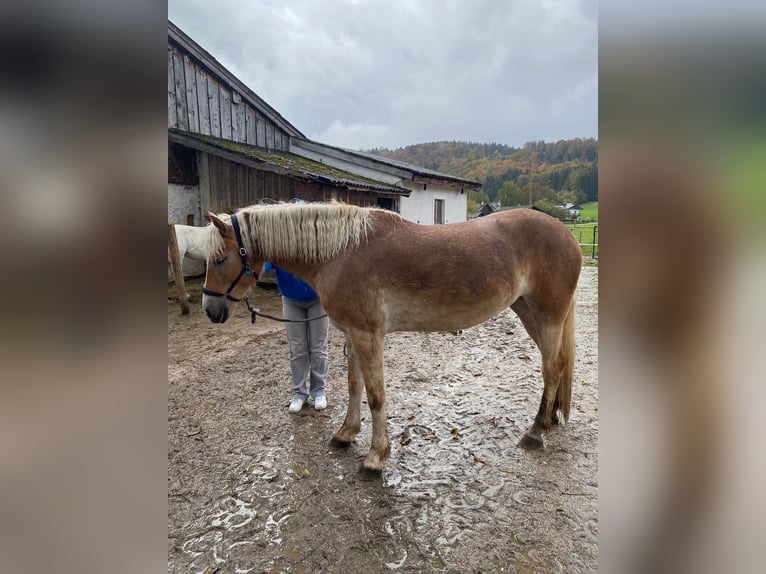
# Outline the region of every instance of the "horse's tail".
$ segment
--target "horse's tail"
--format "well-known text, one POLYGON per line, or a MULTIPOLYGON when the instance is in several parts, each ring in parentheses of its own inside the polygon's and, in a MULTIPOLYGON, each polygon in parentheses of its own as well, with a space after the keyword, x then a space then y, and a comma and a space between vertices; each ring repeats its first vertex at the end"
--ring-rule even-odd
POLYGON ((556 399, 562 414, 564 422, 568 420, 571 402, 572 385, 575 351, 575 309, 577 298, 577 289, 574 290, 570 304, 569 310, 564 322, 564 326, 562 336, 560 354, 563 364, 557 392, 556 399))

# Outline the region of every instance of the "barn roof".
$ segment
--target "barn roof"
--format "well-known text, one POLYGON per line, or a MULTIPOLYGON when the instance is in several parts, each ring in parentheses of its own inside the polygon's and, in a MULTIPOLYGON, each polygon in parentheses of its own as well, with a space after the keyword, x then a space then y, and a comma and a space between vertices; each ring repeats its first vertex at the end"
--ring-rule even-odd
POLYGON ((351 173, 292 153, 259 147, 205 135, 168 128, 169 141, 263 171, 269 171, 305 180, 346 189, 376 192, 401 196, 410 196, 410 190, 351 173))
MULTIPOLYGON (((429 183, 435 180, 449 187, 480 189, 480 183, 388 158, 364 152, 347 149, 309 140, 306 136, 228 70, 214 57, 168 19, 168 42, 182 48, 184 58, 189 57, 198 64, 205 73, 213 76, 231 91, 232 97, 239 97, 281 131, 290 140, 288 144, 295 154, 238 143, 231 139, 245 139, 249 141, 250 137, 234 138, 227 140, 176 129, 170 122, 168 127, 169 139, 185 138, 189 148, 204 144, 212 147, 210 154, 233 153, 259 163, 259 169, 267 169, 270 164, 279 173, 289 173, 301 177, 313 177, 318 181, 351 189, 372 190, 385 193, 409 196, 411 191, 392 183, 387 183, 329 166, 297 154, 306 151, 311 158, 316 153, 336 158, 347 165, 346 169, 371 169, 381 173, 381 177, 392 176, 402 180, 429 183)), ((286 147, 279 144, 273 147, 286 147)))
POLYGON ((292 138, 292 145, 327 154, 362 165, 367 161, 376 168, 409 180, 438 180, 471 189, 477 189, 481 187, 481 183, 436 171, 393 159, 360 151, 352 150, 301 138, 292 138))
POLYGON ((246 100, 256 109, 280 128, 292 136, 299 137, 305 137, 300 131, 228 70, 214 57, 168 19, 168 36, 169 40, 181 46, 189 55, 200 63, 206 71, 214 75, 227 86, 246 100))

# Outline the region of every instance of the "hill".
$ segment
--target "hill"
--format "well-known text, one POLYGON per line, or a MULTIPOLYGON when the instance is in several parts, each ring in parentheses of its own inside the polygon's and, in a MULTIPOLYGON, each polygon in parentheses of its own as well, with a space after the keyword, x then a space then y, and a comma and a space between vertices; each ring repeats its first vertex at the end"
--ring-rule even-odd
POLYGON ((374 149, 369 152, 482 183, 482 190, 469 195, 469 211, 475 211, 481 202, 499 201, 501 205, 519 205, 533 203, 547 210, 558 202, 582 202, 598 200, 598 142, 595 138, 583 139, 579 138, 548 143, 542 141, 530 142, 520 148, 494 143, 485 144, 454 141, 446 141, 417 144, 394 150, 383 148, 374 149))

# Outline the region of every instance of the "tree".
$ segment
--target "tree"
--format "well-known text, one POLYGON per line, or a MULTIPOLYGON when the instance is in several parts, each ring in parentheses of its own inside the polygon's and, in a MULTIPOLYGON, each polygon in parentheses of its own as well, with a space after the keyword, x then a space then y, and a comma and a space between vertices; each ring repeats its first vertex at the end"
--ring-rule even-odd
POLYGON ((520 189, 518 185, 512 181, 506 181, 500 189, 497 196, 502 206, 528 205, 528 198, 524 191, 520 189))
POLYGON ((583 165, 574 170, 570 173, 563 188, 568 191, 573 191, 581 195, 581 201, 598 201, 598 167, 596 163, 583 165))
POLYGON ((558 202, 563 203, 583 203, 586 197, 584 193, 578 190, 565 190, 557 193, 557 198, 558 202))
POLYGON ((467 213, 474 213, 478 212, 482 204, 489 203, 489 199, 486 193, 482 190, 474 191, 472 190, 468 192, 467 199, 467 213))
POLYGON ((554 191, 548 187, 540 184, 533 180, 531 185, 527 184, 522 188, 526 198, 524 204, 528 205, 530 201, 530 194, 531 196, 531 202, 533 205, 537 205, 538 200, 544 199, 553 204, 556 199, 556 195, 554 191))
POLYGON ((534 202, 535 207, 548 214, 554 217, 561 219, 566 219, 568 216, 568 212, 556 207, 550 199, 542 198, 534 202))

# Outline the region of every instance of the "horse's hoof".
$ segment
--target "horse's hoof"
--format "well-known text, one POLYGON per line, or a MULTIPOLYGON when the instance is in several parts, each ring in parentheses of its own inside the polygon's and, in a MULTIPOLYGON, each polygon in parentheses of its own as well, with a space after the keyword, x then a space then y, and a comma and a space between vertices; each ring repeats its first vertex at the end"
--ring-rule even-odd
POLYGON ((382 469, 372 469, 361 465, 358 473, 360 480, 367 481, 379 480, 382 476, 382 469))
POLYGON ((330 446, 334 448, 340 449, 344 449, 348 448, 351 444, 351 442, 342 441, 335 437, 332 437, 330 441, 330 446))
POLYGON ((539 450, 543 448, 544 444, 542 438, 525 433, 519 443, 520 447, 526 450, 539 450))

